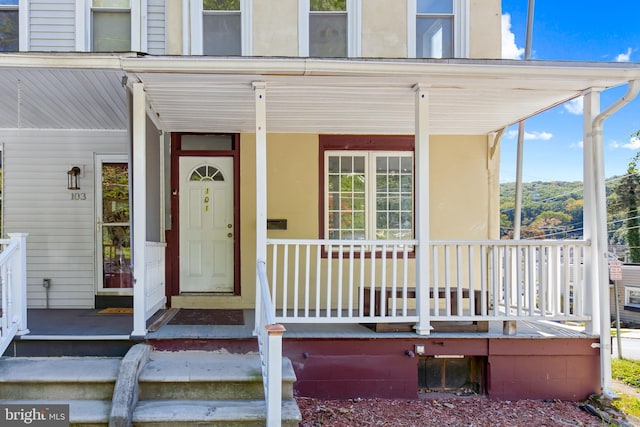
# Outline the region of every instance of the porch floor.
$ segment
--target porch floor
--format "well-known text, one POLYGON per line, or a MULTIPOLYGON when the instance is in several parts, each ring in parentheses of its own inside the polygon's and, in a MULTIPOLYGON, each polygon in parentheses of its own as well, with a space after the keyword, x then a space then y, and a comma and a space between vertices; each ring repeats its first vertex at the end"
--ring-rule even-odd
MULTIPOLYGON (((30 333, 19 338, 24 340, 35 339, 67 339, 71 337, 79 339, 99 338, 106 339, 119 339, 128 338, 133 328, 133 316, 129 314, 101 314, 99 310, 85 309, 28 309, 28 326, 30 333)), ((152 332, 148 332, 146 338, 151 339, 200 339, 253 338, 254 310, 244 310, 244 325, 182 325, 164 324, 152 332)), ((369 328, 360 324, 310 324, 284 323, 286 330, 284 338, 413 338, 417 335, 412 332, 376 332, 369 328)), ((594 338, 584 333, 584 329, 578 326, 569 326, 550 321, 523 321, 517 321, 517 334, 508 338, 594 338)), ((502 321, 491 321, 487 332, 432 332, 428 337, 483 338, 508 337, 503 334, 502 321)), ((148 320, 148 326, 152 325, 162 313, 161 311, 148 320)))

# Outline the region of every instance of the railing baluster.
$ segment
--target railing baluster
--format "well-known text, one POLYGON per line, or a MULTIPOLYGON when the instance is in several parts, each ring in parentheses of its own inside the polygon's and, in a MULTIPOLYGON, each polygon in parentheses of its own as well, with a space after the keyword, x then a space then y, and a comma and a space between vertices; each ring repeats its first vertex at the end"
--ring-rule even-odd
POLYGON ((299 278, 300 258, 299 254, 300 250, 300 245, 295 245, 294 260, 295 265, 294 266, 294 282, 293 313, 293 317, 298 317, 299 315, 298 311, 299 301, 298 302, 299 294, 299 278))
POLYGON ((456 245, 456 257, 455 261, 456 269, 456 308, 457 306, 456 312, 458 316, 463 316, 463 295, 462 272, 462 245, 456 245))
POLYGON ((360 245, 359 254, 360 271, 359 286, 360 291, 359 294, 359 305, 358 303, 359 311, 359 316, 364 317, 364 306, 365 302, 364 300, 365 278, 365 249, 364 245, 360 245))
POLYGON ((353 303, 354 295, 354 245, 350 243, 349 250, 349 271, 348 294, 348 306, 347 310, 348 314, 348 317, 352 317, 355 310, 353 303))
POLYGON ((510 315, 511 307, 511 291, 513 279, 512 274, 513 276, 512 268, 511 253, 514 247, 506 247, 504 250, 504 260, 503 260, 505 272, 505 280, 503 292, 504 292, 504 299, 505 315, 510 315))
POLYGON ((271 289, 272 299, 274 311, 277 310, 277 291, 278 285, 277 278, 278 268, 277 270, 278 254, 278 244, 273 244, 272 261, 272 272, 271 289))
POLYGON ((308 244, 306 245, 305 264, 305 295, 304 302, 305 300, 304 309, 304 315, 307 319, 309 316, 310 288, 310 245, 308 244))
POLYGON ((468 276, 469 286, 468 285, 469 292, 469 314, 472 316, 476 315, 475 310, 475 290, 474 269, 473 267, 474 263, 473 248, 472 244, 467 246, 468 252, 468 272, 469 278, 468 276))
POLYGON ((387 311, 386 307, 387 303, 386 285, 387 281, 386 268, 386 244, 381 245, 381 254, 380 258, 381 268, 381 286, 380 309, 380 316, 387 317, 387 311))
POLYGON ((542 317, 546 315, 548 311, 548 299, 547 295, 548 293, 549 255, 549 246, 540 246, 540 256, 539 261, 540 265, 539 288, 539 306, 542 317))
POLYGON ((536 273, 539 267, 538 260, 536 253, 536 249, 539 247, 529 246, 529 265, 528 269, 529 275, 527 293, 527 298, 528 312, 532 317, 535 313, 535 301, 536 291, 535 293, 536 273))
MULTIPOLYGON (((446 316, 451 316, 451 303, 450 280, 450 248, 448 245, 444 245, 444 259, 445 263, 444 267, 445 281, 445 306, 446 304, 445 310, 446 316)), ((434 289, 434 295, 439 292, 439 289, 434 289)))
POLYGON ((288 265, 289 261, 289 245, 285 245, 283 253, 283 278, 282 301, 282 313, 283 318, 288 317, 288 290, 289 286, 288 279, 288 275, 289 269, 288 265))
POLYGON ((343 245, 339 245, 338 250, 338 275, 337 306, 337 316, 338 318, 342 317, 342 309, 343 287, 343 245))
POLYGON ((326 300, 327 298, 326 305, 326 317, 328 318, 332 317, 331 315, 331 311, 332 305, 331 307, 332 285, 331 287, 332 281, 332 275, 333 253, 333 246, 331 243, 328 245, 327 268, 327 281, 326 300))
POLYGON ((394 318, 397 313, 397 254, 397 245, 394 245, 392 249, 392 308, 391 314, 394 318))
POLYGON ((433 297, 432 299, 434 307, 434 316, 439 316, 439 294, 438 290, 439 286, 439 266, 438 259, 439 247, 433 244, 432 249, 433 258, 431 264, 433 272, 433 282, 432 286, 427 287, 433 290, 433 297))
POLYGON ((408 260, 409 246, 404 244, 403 251, 403 278, 402 285, 403 289, 402 296, 403 300, 402 311, 402 316, 407 316, 408 308, 408 300, 407 296, 408 290, 408 283, 409 279, 408 274, 408 260))
POLYGON ((315 309, 315 317, 318 318, 320 317, 321 303, 321 270, 322 272, 321 264, 321 260, 322 246, 317 246, 316 251, 316 279, 315 284, 316 288, 315 309))
POLYGON ((487 296, 487 281, 488 273, 487 269, 488 265, 487 254, 487 245, 480 245, 480 280, 481 302, 481 315, 488 315, 487 303, 488 305, 487 296))
POLYGON ((376 297, 375 287, 376 287, 375 283, 376 273, 375 261, 376 257, 375 252, 375 246, 371 245, 370 248, 370 276, 369 280, 370 292, 370 302, 369 300, 370 305, 369 312, 371 317, 375 317, 376 297))

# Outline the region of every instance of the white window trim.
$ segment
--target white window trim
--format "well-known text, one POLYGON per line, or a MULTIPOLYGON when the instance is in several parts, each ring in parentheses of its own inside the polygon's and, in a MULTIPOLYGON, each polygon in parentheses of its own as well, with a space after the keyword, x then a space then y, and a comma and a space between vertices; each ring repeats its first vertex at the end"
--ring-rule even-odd
POLYGON ((18 23, 19 27, 18 32, 18 51, 29 51, 29 9, 27 0, 19 0, 18 5, 0 5, 0 11, 18 11, 18 23))
MULTIPOLYGON (((454 30, 453 34, 454 40, 454 57, 459 58, 469 58, 469 0, 453 0, 454 30)), ((410 58, 416 58, 416 30, 417 8, 417 0, 407 0, 407 9, 408 13, 407 20, 407 46, 408 50, 407 55, 410 58)))
MULTIPOLYGON (((202 0, 189 0, 189 6, 190 12, 183 15, 189 17, 189 25, 183 25, 183 46, 184 54, 189 55, 203 55, 203 4, 202 0)), ((252 4, 253 0, 240 0, 241 28, 241 56, 251 56, 253 53, 253 45, 252 4)))
MULTIPOLYGON (((366 225, 365 232, 365 240, 374 240, 377 227, 376 217, 377 212, 376 203, 376 187, 375 182, 376 170, 375 163, 377 157, 390 157, 397 156, 406 157, 411 156, 415 163, 415 153, 410 151, 354 150, 343 150, 337 149, 324 151, 324 214, 324 235, 327 240, 329 236, 329 157, 334 156, 360 156, 365 157, 364 173, 365 177, 365 221, 366 225)), ((412 213, 412 234, 415 234, 415 206, 413 206, 412 213)), ((412 196, 415 197, 415 167, 412 172, 413 178, 412 196)))
MULTIPOLYGON (((144 0, 130 0, 131 30, 131 44, 130 51, 147 52, 147 2, 144 0)), ((76 51, 89 52, 92 50, 92 35, 91 20, 92 0, 76 0, 76 51)))
MULTIPOLYGON (((347 0, 347 57, 360 57, 362 49, 362 29, 362 0, 347 0)), ((298 27, 299 37, 298 44, 300 57, 309 57, 309 24, 310 4, 310 0, 298 0, 298 27)))
POLYGON ((629 306, 636 307, 640 308, 640 304, 635 304, 630 302, 630 292, 632 291, 639 292, 640 294, 640 287, 633 287, 625 286, 625 294, 624 305, 629 306))

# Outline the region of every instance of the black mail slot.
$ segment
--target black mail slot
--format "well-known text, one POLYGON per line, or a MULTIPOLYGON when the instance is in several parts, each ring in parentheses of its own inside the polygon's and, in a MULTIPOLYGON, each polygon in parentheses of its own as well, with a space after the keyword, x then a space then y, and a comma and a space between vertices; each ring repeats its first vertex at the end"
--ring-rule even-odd
POLYGON ((267 219, 267 229, 270 230, 286 230, 287 228, 287 219, 267 219))

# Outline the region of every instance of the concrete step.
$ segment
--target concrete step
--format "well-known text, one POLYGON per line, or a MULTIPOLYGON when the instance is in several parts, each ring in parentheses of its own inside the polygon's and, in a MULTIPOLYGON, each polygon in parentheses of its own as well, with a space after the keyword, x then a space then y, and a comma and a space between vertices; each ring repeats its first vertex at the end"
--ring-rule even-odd
MULTIPOLYGON (((133 424, 146 427, 207 425, 216 426, 264 426, 266 422, 266 405, 264 400, 150 400, 139 402, 133 413, 133 424)), ((284 400, 282 408, 282 426, 297 427, 301 419, 300 412, 294 400, 284 400)))
POLYGON ((44 396, 52 400, 111 400, 121 358, 85 357, 39 357, 31 358, 15 357, 1 357, 0 362, 0 399, 7 400, 39 400, 44 396))
MULTIPOLYGON (((153 351, 139 378, 140 392, 140 400, 166 400, 171 399, 194 400, 259 400, 264 398, 260 359, 257 354, 233 354, 225 352, 197 351, 181 351, 177 352, 153 351)), ((296 378, 292 365, 288 359, 283 359, 283 376, 282 399, 293 399, 293 384, 296 378)))

